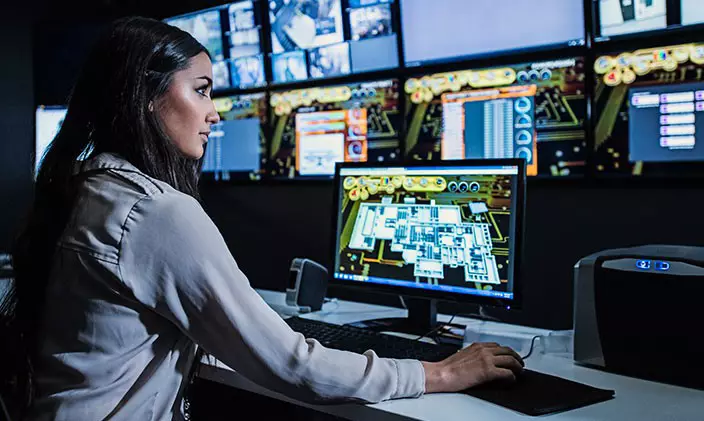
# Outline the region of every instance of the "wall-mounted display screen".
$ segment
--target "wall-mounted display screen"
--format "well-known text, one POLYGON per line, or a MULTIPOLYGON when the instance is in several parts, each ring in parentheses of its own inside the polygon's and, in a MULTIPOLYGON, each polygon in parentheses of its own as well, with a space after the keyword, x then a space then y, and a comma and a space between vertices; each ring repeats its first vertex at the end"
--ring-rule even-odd
POLYGON ((237 95, 217 98, 213 100, 221 119, 219 123, 212 126, 211 131, 203 160, 203 173, 211 176, 216 180, 225 180, 243 178, 259 179, 264 169, 266 161, 266 132, 268 122, 266 98, 265 92, 243 95, 237 95))
POLYGON ((394 5, 392 0, 269 0, 269 13, 271 25, 272 63, 273 83, 282 83, 313 79, 319 79, 398 67, 398 52, 396 30, 393 23, 394 5))
POLYGON ((180 16, 165 19, 166 22, 189 33, 197 40, 204 45, 210 54, 213 65, 213 90, 229 88, 247 88, 260 87, 266 85, 261 41, 261 24, 257 9, 257 0, 245 0, 180 16))
POLYGON ((401 118, 399 104, 399 82, 394 79, 272 93, 270 100, 272 115, 272 137, 268 170, 270 176, 282 178, 309 177, 331 177, 334 173, 335 162, 386 162, 400 159, 400 140, 401 118))
POLYGON ((683 176, 704 174, 704 83, 701 78, 704 71, 704 44, 692 43, 679 45, 618 52, 598 57, 595 62, 596 83, 594 123, 595 150, 594 155, 595 173, 605 175, 632 175, 683 176))
POLYGON ((57 135, 65 117, 67 112, 67 108, 63 106, 40 106, 36 108, 35 117, 35 174, 39 168, 42 159, 49 145, 57 135))
POLYGON ((491 0, 400 0, 405 62, 408 67, 470 59, 476 57, 572 46, 585 45, 585 21, 583 0, 524 0, 501 4, 491 0))
POLYGON ((408 79, 404 87, 407 97, 406 132, 406 154, 409 159, 422 160, 517 157, 526 159, 528 175, 557 176, 584 175, 588 152, 585 134, 586 107, 584 59, 577 57, 483 69, 477 69, 426 75, 408 79))
POLYGON ((591 0, 593 5, 594 29, 595 41, 599 42, 617 38, 680 28, 686 26, 704 23, 704 4, 699 0, 591 0))

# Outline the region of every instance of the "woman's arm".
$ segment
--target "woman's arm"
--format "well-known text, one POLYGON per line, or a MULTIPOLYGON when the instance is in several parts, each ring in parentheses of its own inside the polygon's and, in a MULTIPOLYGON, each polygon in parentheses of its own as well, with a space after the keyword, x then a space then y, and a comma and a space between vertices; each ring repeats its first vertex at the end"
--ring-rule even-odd
POLYGON ((250 286, 248 281, 235 262, 218 230, 197 202, 188 196, 170 192, 145 198, 134 207, 126 221, 120 251, 120 269, 122 282, 133 291, 139 301, 168 319, 209 353, 240 373, 263 386, 302 400, 329 400, 348 399, 373 402, 396 398, 420 396, 425 390, 425 372, 420 362, 413 360, 399 360, 380 358, 372 352, 361 354, 329 349, 294 332, 261 298, 250 286))

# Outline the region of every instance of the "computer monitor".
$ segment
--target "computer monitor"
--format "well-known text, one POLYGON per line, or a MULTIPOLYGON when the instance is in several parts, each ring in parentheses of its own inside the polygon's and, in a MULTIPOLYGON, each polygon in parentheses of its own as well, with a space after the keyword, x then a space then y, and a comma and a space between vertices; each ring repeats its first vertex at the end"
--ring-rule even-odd
POLYGON ((580 176, 585 175, 588 150, 586 145, 585 126, 587 110, 584 58, 580 57, 556 58, 551 60, 416 76, 408 79, 405 84, 406 102, 406 156, 413 160, 504 158, 522 158, 527 161, 527 174, 547 177, 580 176))
POLYGON ((400 0, 405 65, 409 67, 463 60, 479 57, 564 47, 585 45, 585 21, 583 0, 524 0, 500 3, 493 0, 400 0))
POLYGON ((651 35, 656 32, 668 31, 685 28, 704 23, 704 9, 700 0, 591 0, 593 9, 594 23, 594 38, 596 42, 608 41, 612 39, 630 37, 647 34, 651 35))
POLYGON ((203 174, 217 181, 244 179, 259 180, 264 171, 266 160, 266 132, 268 124, 267 105, 267 98, 265 92, 221 97, 213 99, 215 107, 221 118, 220 122, 211 128, 211 132, 204 156, 202 170, 203 174))
POLYGON ((270 102, 272 114, 272 135, 268 165, 268 175, 277 178, 333 178, 336 162, 390 162, 399 159, 401 154, 400 140, 401 120, 399 101, 399 82, 395 79, 276 92, 271 94, 270 102))
POLYGON ((189 33, 204 46, 210 53, 213 65, 213 89, 217 90, 229 88, 254 88, 266 85, 261 42, 261 26, 258 0, 242 0, 220 6, 166 19, 164 21, 189 33))
POLYGON ((521 300, 520 269, 525 191, 525 161, 520 159, 491 159, 382 165, 338 163, 336 167, 333 224, 332 283, 372 293, 388 293, 420 299, 409 318, 421 331, 434 323, 434 302, 438 300, 485 304, 510 308, 520 308, 521 300))
POLYGON ((56 136, 62 124, 68 109, 64 106, 40 106, 36 108, 35 117, 35 155, 34 172, 37 173, 47 148, 56 136))
POLYGON ((396 7, 393 0, 270 0, 268 4, 271 27, 272 61, 273 83, 287 83, 305 80, 326 78, 394 68, 398 66, 398 51, 397 30, 394 26, 396 7))
POLYGON ((608 176, 702 177, 704 173, 704 86, 700 76, 704 70, 704 42, 663 47, 648 48, 632 51, 623 51, 597 57, 595 61, 596 87, 594 120, 595 150, 592 160, 596 174, 608 176))

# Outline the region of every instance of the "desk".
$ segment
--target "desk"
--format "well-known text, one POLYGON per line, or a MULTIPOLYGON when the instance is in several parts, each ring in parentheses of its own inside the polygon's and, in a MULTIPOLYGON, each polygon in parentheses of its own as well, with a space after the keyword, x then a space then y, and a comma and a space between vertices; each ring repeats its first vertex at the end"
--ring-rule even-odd
MULTIPOLYGON (((616 399, 575 410, 548 416, 551 420, 559 421, 596 420, 704 420, 704 391, 700 391, 631 378, 574 365, 568 353, 549 353, 536 349, 531 357, 526 360, 526 367, 535 370, 595 386, 616 391, 616 399)), ((247 380, 218 361, 211 361, 200 370, 201 378, 284 401, 349 420, 365 420, 398 421, 411 419, 432 421, 503 420, 527 420, 526 416, 466 395, 453 393, 425 395, 417 399, 394 400, 370 405, 353 404, 331 405, 313 405, 297 401, 263 388, 247 380)), ((320 312, 309 314, 305 317, 333 323, 345 323, 373 318, 405 316, 405 310, 366 304, 340 301, 326 304, 320 312)), ((463 319, 456 319, 459 323, 468 324, 470 329, 497 331, 511 339, 548 334, 545 330, 463 319)), ((293 314, 285 306, 283 293, 268 291, 258 291, 275 310, 284 316, 293 314)))

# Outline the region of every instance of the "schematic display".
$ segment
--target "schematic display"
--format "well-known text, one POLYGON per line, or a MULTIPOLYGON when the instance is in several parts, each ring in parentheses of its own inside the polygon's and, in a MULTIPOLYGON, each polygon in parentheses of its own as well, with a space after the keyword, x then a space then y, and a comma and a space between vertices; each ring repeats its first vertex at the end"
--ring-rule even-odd
POLYGON ((335 278, 415 287, 512 299, 513 289, 509 278, 512 223, 512 207, 513 179, 510 175, 496 174, 469 175, 453 174, 435 174, 348 176, 342 180, 341 208, 335 278))

